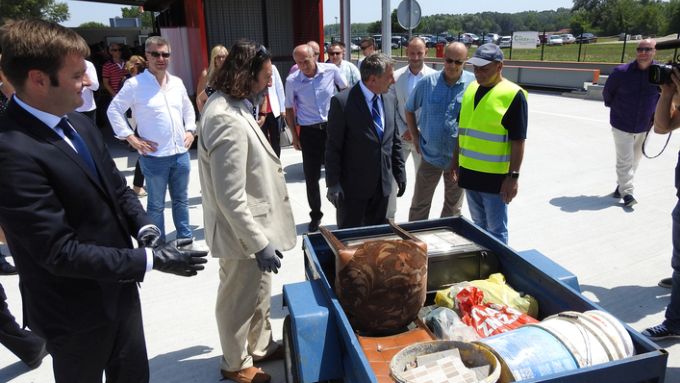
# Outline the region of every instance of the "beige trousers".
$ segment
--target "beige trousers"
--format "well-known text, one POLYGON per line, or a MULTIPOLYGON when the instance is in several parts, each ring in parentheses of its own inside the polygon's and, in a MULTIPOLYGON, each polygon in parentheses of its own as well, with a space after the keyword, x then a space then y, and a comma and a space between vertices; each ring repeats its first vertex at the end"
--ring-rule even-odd
POLYGON ((459 187, 457 183, 453 182, 450 177, 450 170, 438 168, 424 160, 421 162, 417 172, 413 196, 409 213, 409 221, 424 220, 429 218, 431 204, 435 190, 441 178, 444 178, 444 203, 440 217, 460 216, 464 197, 463 189, 459 187))
POLYGON ((271 273, 261 272, 258 267, 256 259, 238 260, 219 258, 220 268, 219 272, 220 280, 215 311, 218 329, 223 355, 220 368, 227 371, 237 371, 253 366, 253 357, 260 358, 271 353, 277 348, 277 344, 273 341, 270 320, 271 286, 271 273))
MULTIPOLYGON (((414 173, 417 173, 421 160, 421 155, 417 153, 412 143, 402 140, 402 153, 405 164, 409 156, 409 155, 413 154, 414 173)), ((396 195, 398 191, 398 187, 395 179, 392 177, 392 191, 389 196, 388 201, 388 205, 387 209, 386 218, 391 219, 395 218, 397 206, 396 195)))
POLYGON ((631 133, 625 132, 613 127, 612 131, 614 139, 616 155, 616 169, 618 190, 621 196, 632 195, 634 191, 633 179, 642 155, 642 147, 646 133, 631 133))

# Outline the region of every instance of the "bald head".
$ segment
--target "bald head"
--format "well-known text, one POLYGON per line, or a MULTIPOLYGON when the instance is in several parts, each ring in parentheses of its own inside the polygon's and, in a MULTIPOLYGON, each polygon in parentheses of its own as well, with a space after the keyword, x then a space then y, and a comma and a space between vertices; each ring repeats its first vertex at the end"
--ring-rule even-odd
POLYGON ((460 42, 450 42, 445 48, 445 53, 451 52, 452 54, 457 53, 462 53, 465 55, 467 55, 468 50, 466 46, 462 43, 460 42))
POLYGON ((645 70, 651 65, 654 59, 656 52, 655 45, 656 47, 656 40, 648 38, 640 41, 636 49, 636 60, 638 65, 641 70, 645 70))
POLYGON ((308 45, 312 48, 313 52, 314 55, 318 58, 319 55, 320 57, 320 45, 315 41, 308 41, 307 44, 308 45))
POLYGON ((313 49, 309 44, 303 44, 295 47, 293 54, 293 58, 298 67, 302 73, 308 77, 313 77, 315 74, 317 69, 316 65, 316 61, 313 49))

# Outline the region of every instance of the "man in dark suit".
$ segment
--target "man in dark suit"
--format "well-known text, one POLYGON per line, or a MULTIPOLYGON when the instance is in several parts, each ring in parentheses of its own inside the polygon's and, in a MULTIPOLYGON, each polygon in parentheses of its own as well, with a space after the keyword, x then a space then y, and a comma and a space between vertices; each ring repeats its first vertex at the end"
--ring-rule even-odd
POLYGON ((73 111, 82 104, 81 91, 89 82, 84 59, 90 52, 84 40, 73 31, 53 23, 34 20, 24 20, 5 25, 0 32, 3 53, 0 66, 17 91, 0 122, 0 167, 7 182, 0 183, 0 226, 4 228, 8 245, 16 261, 24 307, 24 323, 45 340, 48 352, 52 355, 55 382, 101 382, 102 372, 106 373, 107 382, 148 382, 149 373, 137 285, 151 268, 186 276, 194 275, 203 267, 205 252, 178 249, 191 241, 159 244, 160 230, 152 225, 134 193, 117 170, 100 134, 89 119, 73 111), (134 234, 142 247, 134 250, 131 238, 134 234))
POLYGON ((383 54, 374 54, 365 58, 360 66, 361 81, 352 87, 341 92, 332 98, 328 120, 326 150, 326 181, 328 189, 327 198, 337 207, 337 223, 339 228, 357 227, 384 223, 388 200, 392 187, 392 176, 397 181, 398 189, 397 196, 402 196, 405 190, 406 180, 400 139, 395 124, 396 113, 394 100, 389 99, 394 96, 387 93, 390 85, 394 83, 393 72, 394 61, 383 54))

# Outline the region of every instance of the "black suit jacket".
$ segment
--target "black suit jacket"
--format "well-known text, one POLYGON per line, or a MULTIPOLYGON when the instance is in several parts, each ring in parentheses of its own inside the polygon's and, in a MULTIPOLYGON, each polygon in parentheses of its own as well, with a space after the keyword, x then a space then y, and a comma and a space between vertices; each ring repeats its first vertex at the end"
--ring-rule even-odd
POLYGON ((146 258, 144 249, 133 249, 131 238, 144 225, 151 223, 134 192, 127 187, 125 180, 117 170, 100 134, 87 118, 75 112, 68 115, 73 126, 88 146, 99 173, 99 177, 88 172, 87 167, 73 149, 51 129, 11 100, 5 116, 0 117, 0 164, 3 180, 0 185, 0 223, 6 234, 8 244, 18 268, 26 323, 37 333, 49 340, 120 318, 130 312, 132 306, 139 310, 136 282, 144 279, 146 258))
POLYGON ((339 93, 332 98, 328 118, 325 160, 326 184, 330 186, 340 183, 347 198, 368 199, 373 195, 379 182, 381 183, 384 196, 388 196, 392 189, 392 176, 399 182, 405 182, 404 163, 400 139, 395 121, 396 117, 395 103, 391 94, 382 94, 385 126, 381 142, 374 127, 372 116, 358 82, 356 85, 339 93))

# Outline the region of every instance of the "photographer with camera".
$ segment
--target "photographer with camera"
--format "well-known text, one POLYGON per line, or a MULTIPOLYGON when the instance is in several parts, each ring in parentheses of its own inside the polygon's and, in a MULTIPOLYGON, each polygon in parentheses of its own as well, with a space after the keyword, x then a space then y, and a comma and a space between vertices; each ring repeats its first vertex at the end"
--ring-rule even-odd
MULTIPOLYGON (((642 334, 654 340, 670 338, 680 338, 680 160, 675 171, 675 185, 679 199, 672 213, 672 236, 673 250, 671 263, 673 268, 671 294, 670 302, 666 309, 664 322, 659 325, 645 329, 642 334)), ((661 134, 667 133, 680 127, 680 71, 673 67, 670 82, 661 84, 661 95, 656 106, 654 121, 654 131, 661 134)))
POLYGON ((654 111, 659 95, 658 86, 649 82, 649 69, 652 64, 656 51, 656 41, 652 39, 646 39, 640 41, 636 49, 636 59, 631 62, 617 66, 608 78, 603 91, 604 106, 610 107, 610 122, 614 139, 616 155, 616 163, 617 185, 612 196, 618 200, 623 198, 624 206, 630 208, 637 202, 633 195, 633 178, 642 155, 642 149, 645 138, 652 125, 654 111))

